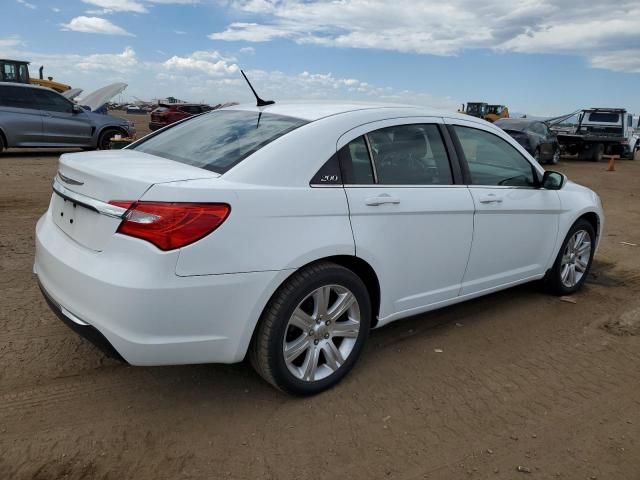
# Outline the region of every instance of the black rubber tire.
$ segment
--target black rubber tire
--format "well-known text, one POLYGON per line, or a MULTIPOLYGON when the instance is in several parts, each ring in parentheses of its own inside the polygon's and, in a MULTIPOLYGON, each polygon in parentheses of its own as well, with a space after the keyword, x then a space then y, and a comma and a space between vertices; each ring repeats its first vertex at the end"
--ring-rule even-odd
POLYGON ((548 164, 555 165, 559 163, 560 157, 560 151, 559 147, 555 147, 553 153, 552 158, 547 162, 548 164))
POLYGON ((601 162, 604 154, 605 148, 603 144, 598 144, 594 146, 594 149, 592 155, 591 160, 595 162, 601 162))
POLYGON ((110 150, 110 139, 115 135, 122 132, 117 129, 112 128, 108 128, 103 131, 100 134, 96 148, 99 150, 110 150))
POLYGON ((6 147, 4 141, 3 135, 0 132, 0 155, 3 152, 6 147))
POLYGON ((249 349, 249 359, 253 367, 260 376, 273 386, 287 393, 302 396, 317 394, 334 386, 353 368, 361 353, 370 329, 372 312, 370 298, 367 288, 359 277, 349 269, 330 262, 321 262, 304 268, 293 274, 276 292, 267 305, 259 321, 249 349), (335 372, 322 380, 311 382, 306 382, 295 377, 286 366, 282 350, 282 344, 289 318, 300 302, 310 293, 323 285, 341 285, 349 289, 357 299, 361 314, 359 335, 351 353, 343 365, 335 372))
POLYGON ((566 295, 571 294, 580 289, 588 277, 592 263, 596 244, 596 234, 591 223, 583 219, 578 219, 569 230, 558 253, 553 266, 546 275, 544 280, 546 285, 551 292, 557 295, 566 295), (570 288, 566 287, 562 282, 561 277, 561 264, 563 253, 569 240, 577 230, 584 230, 589 234, 592 246, 589 261, 585 273, 577 284, 570 288))

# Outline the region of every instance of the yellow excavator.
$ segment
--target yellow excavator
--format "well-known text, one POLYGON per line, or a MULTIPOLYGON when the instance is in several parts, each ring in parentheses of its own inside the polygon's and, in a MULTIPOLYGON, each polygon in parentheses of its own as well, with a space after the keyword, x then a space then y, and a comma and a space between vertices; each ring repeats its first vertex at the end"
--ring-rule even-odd
POLYGON ((53 77, 43 78, 43 65, 39 70, 39 78, 32 78, 29 74, 29 67, 30 62, 8 59, 0 59, 0 82, 8 82, 33 84, 49 88, 61 93, 70 89, 71 86, 58 82, 54 81, 53 77))
POLYGON ((482 102, 470 102, 465 105, 462 105, 462 109, 457 112, 462 113, 484 119, 492 123, 501 118, 509 118, 509 112, 508 107, 501 105, 492 105, 482 102))

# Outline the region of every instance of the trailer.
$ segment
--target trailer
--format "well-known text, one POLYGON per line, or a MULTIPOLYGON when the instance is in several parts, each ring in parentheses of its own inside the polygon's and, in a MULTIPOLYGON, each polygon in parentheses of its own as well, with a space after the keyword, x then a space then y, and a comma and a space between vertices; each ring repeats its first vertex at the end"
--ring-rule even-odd
POLYGON ((622 108, 591 108, 582 110, 579 115, 577 127, 572 132, 558 132, 557 137, 562 153, 576 155, 582 160, 601 161, 604 154, 617 155, 633 159, 635 151, 640 149, 640 140, 634 128, 632 115, 622 108))

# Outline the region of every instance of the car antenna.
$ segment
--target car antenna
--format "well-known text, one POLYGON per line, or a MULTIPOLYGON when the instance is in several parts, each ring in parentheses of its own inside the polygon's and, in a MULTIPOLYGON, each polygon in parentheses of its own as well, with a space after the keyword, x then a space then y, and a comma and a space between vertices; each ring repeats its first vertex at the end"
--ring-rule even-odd
POLYGON ((257 108, 258 107, 260 107, 270 105, 275 103, 275 101, 271 100, 264 100, 259 97, 249 80, 243 70, 240 70, 243 76, 250 88, 256 99, 257 108))

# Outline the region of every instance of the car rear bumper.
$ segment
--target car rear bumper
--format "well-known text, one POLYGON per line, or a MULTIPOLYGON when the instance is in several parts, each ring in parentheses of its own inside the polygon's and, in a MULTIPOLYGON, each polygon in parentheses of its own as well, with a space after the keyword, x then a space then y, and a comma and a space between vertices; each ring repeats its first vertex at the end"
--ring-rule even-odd
POLYGON ((132 365, 157 365, 203 363, 234 363, 243 359, 259 316, 273 292, 290 272, 278 271, 180 277, 174 273, 178 252, 161 252, 145 242, 118 235, 110 242, 108 251, 96 252, 79 245, 57 227, 48 212, 39 221, 36 228, 36 253, 34 269, 46 299, 54 311, 74 330, 99 344, 111 354, 115 353, 132 365))

